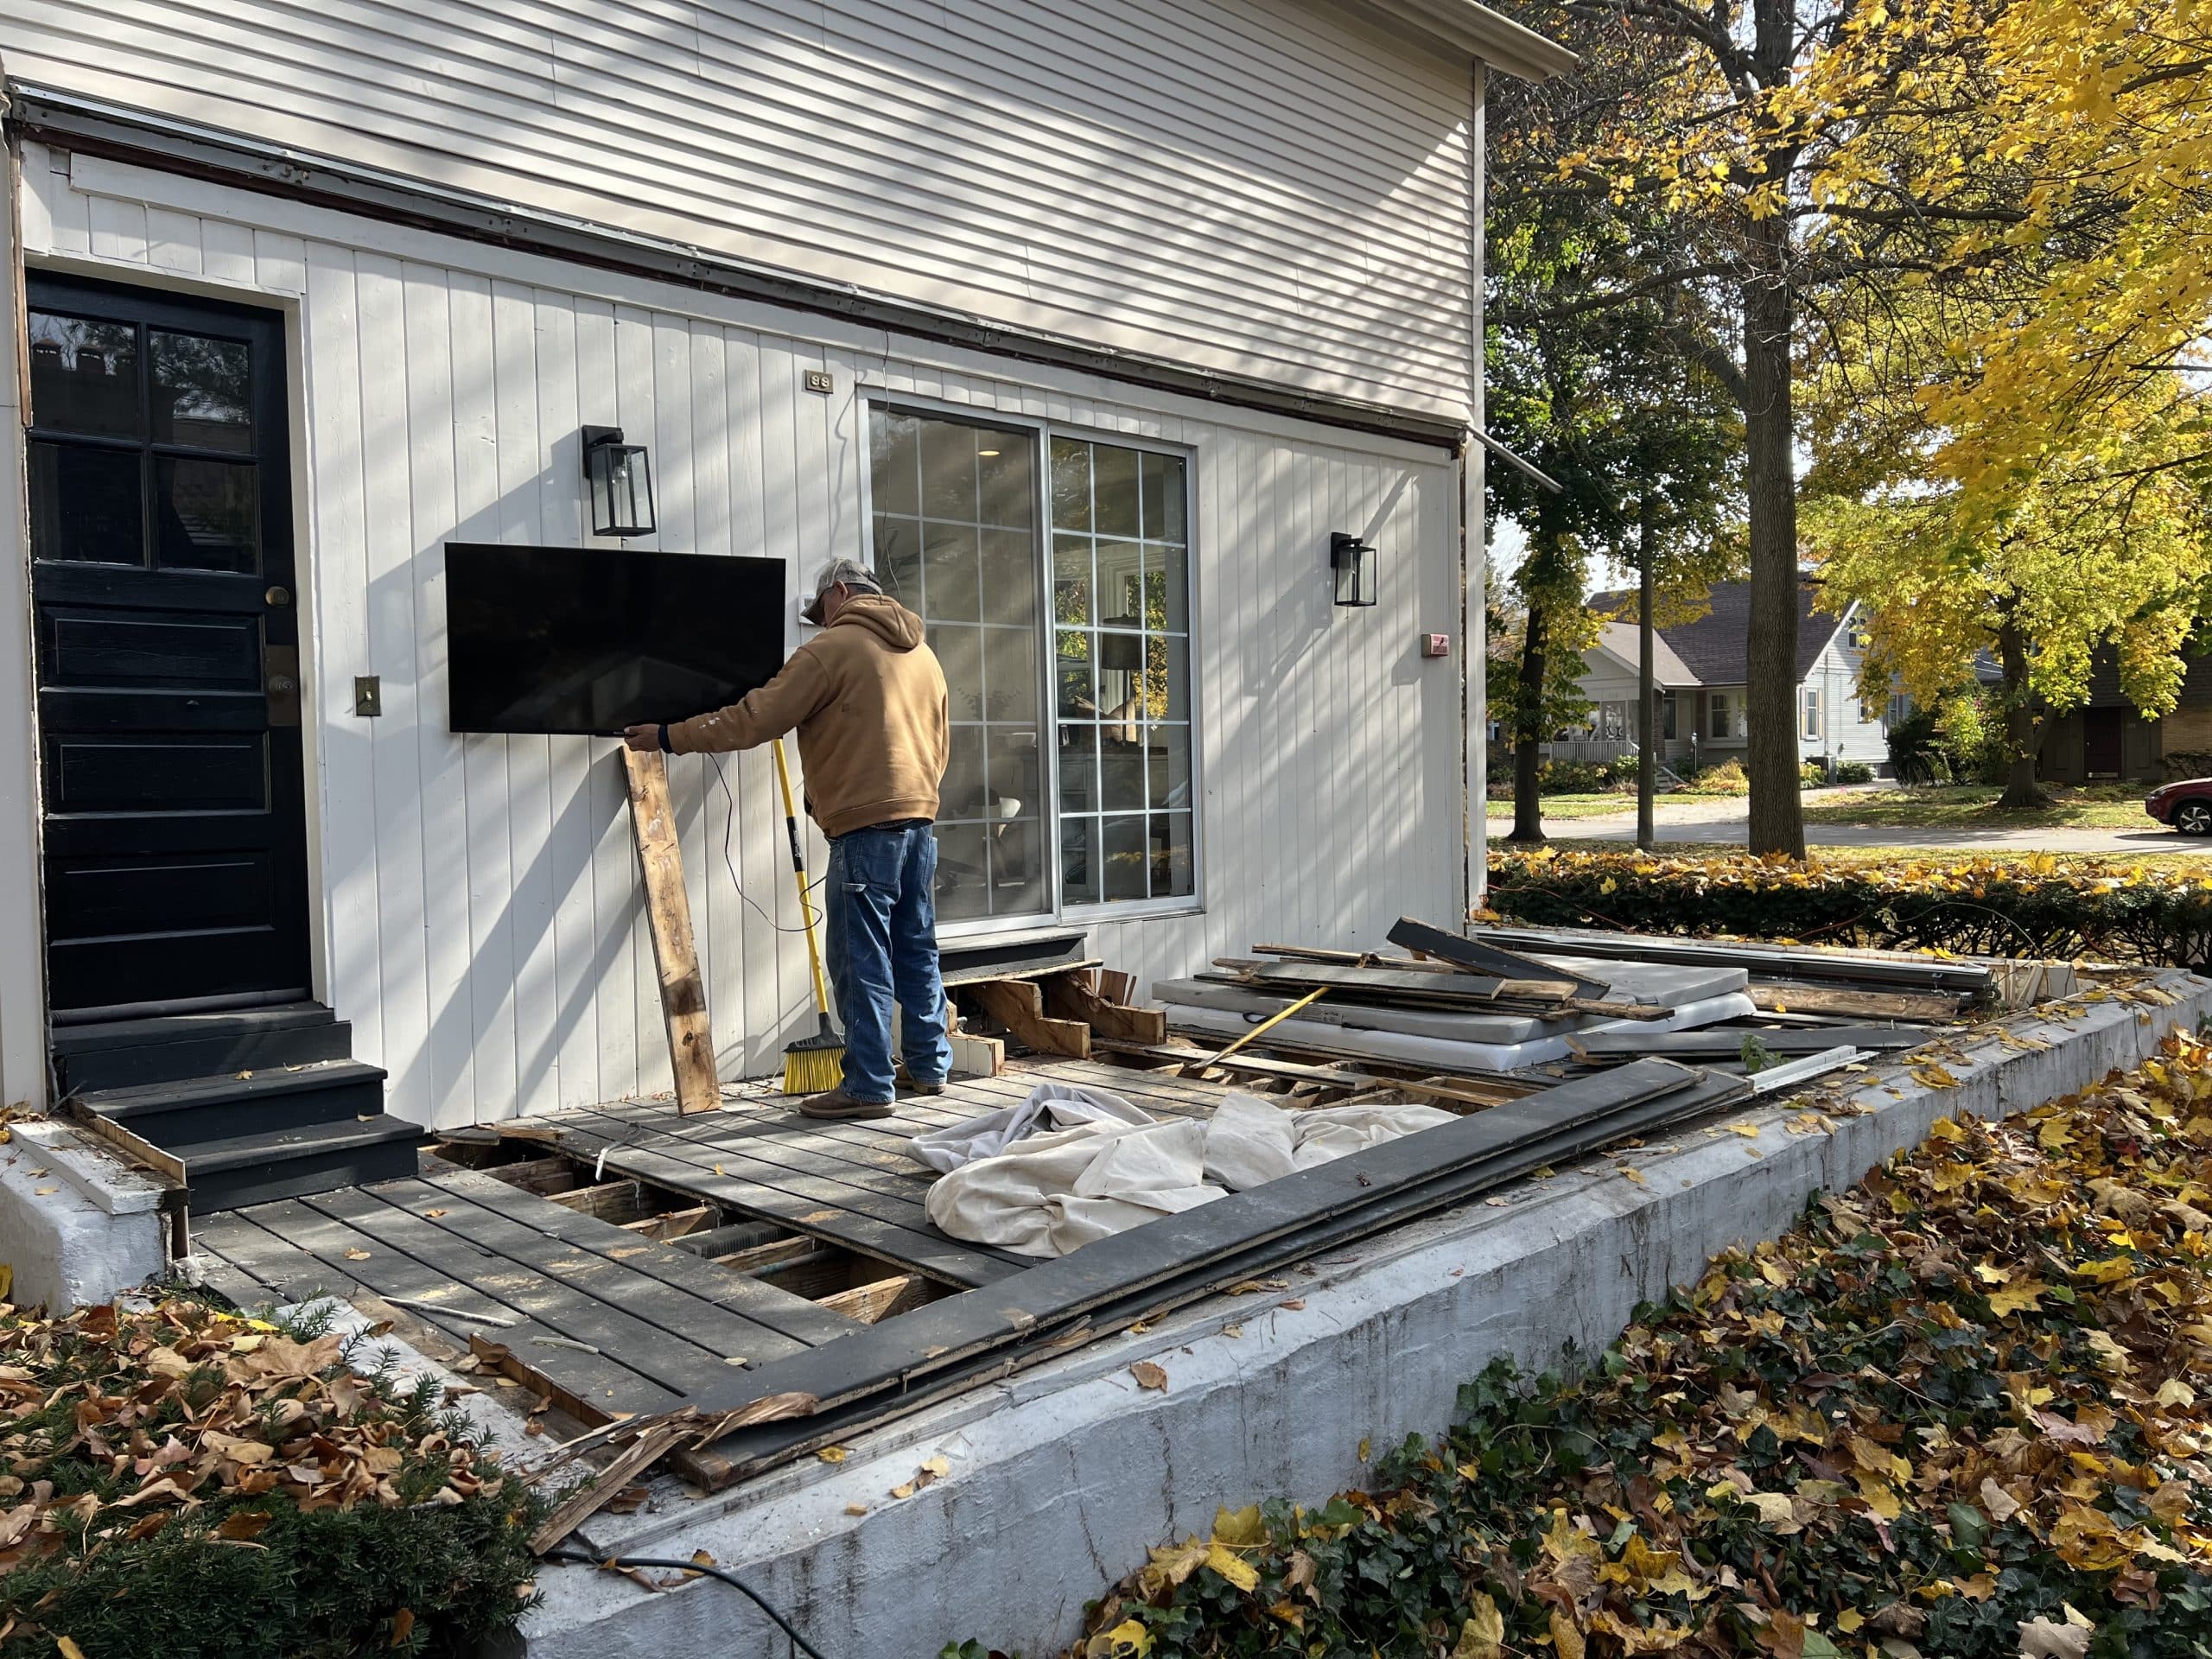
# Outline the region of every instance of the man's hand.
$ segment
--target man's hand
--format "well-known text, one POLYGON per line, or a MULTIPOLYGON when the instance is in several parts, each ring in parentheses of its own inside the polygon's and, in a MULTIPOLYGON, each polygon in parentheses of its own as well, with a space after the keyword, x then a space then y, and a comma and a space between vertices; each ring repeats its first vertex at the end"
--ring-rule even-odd
POLYGON ((622 734, 625 743, 631 750, 646 753, 657 753, 660 750, 659 727, 656 724, 630 725, 622 734))

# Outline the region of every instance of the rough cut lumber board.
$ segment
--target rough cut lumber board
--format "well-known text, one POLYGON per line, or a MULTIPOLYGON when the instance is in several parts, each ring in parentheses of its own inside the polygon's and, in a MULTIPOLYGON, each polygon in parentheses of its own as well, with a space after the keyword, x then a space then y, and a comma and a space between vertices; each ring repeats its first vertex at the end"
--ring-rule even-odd
POLYGON ((900 1274, 821 1298, 822 1305, 848 1315, 870 1325, 925 1303, 931 1288, 929 1281, 915 1274, 900 1274))
POLYGON ((637 751, 623 747, 632 821, 677 1097, 682 1111, 696 1112, 716 1109, 721 1103, 711 1030, 683 875, 679 842, 663 754, 637 751))
POLYGON ((952 1052, 951 1066, 955 1074, 989 1077, 996 1077, 1004 1070, 1006 1055, 1004 1039, 974 1035, 964 1032, 956 1032, 949 1037, 952 1052))
POLYGON ((1008 1027, 1017 1039, 1036 1052, 1086 1060, 1090 1056, 1090 1028, 1081 1022, 1046 1017, 1042 991, 1032 979, 982 979, 961 985, 961 993, 974 999, 989 1015, 1008 1027))
POLYGON ((1127 972, 1101 969, 1097 973, 1096 991, 1109 1002, 1122 1005, 1130 1005, 1135 998, 1136 985, 1135 976, 1127 972))
MULTIPOLYGON (((1518 1079, 1485 1081, 1437 1077, 1416 1081, 1241 1053, 1219 1063, 1219 1069, 1270 1079, 1355 1090, 1395 1089, 1416 1097, 1487 1106, 1534 1092, 1540 1085, 1518 1079)), ((1123 1043, 1109 1039, 1098 1044, 1103 1052, 1179 1066, 1204 1055, 1202 1051, 1123 1043)))
POLYGON ((1747 990, 1755 1006, 1764 1010, 1840 1015, 1853 1018, 1914 1021, 1948 1021, 1957 1019, 1961 998, 1953 994, 1904 992, 1783 983, 1756 979, 1747 990))

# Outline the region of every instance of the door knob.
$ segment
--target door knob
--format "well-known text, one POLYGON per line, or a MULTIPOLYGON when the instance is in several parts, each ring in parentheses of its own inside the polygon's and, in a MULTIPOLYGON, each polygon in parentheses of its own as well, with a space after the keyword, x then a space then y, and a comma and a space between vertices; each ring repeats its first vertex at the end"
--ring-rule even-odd
POLYGON ((279 674, 270 677, 267 684, 267 690, 271 694, 282 696, 291 694, 298 689, 296 681, 289 676, 279 674))

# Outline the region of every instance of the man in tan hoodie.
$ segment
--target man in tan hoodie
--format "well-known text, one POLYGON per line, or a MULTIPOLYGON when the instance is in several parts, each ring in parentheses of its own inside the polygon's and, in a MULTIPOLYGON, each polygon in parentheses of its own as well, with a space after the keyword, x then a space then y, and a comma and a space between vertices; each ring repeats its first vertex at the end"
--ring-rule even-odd
POLYGON ((933 829, 949 751, 947 684, 918 617, 882 593, 872 573, 856 560, 837 559, 823 570, 804 615, 823 630, 798 649, 773 678, 740 702, 676 723, 628 728, 624 737, 632 749, 684 753, 743 751, 796 729, 809 810, 830 843, 823 892, 827 964, 845 1035, 844 1081, 835 1090, 807 1098, 799 1110, 816 1118, 868 1118, 891 1116, 895 1092, 891 1044, 893 1002, 900 1011, 903 1053, 910 1081, 922 1093, 942 1092, 951 1058, 935 931, 933 887, 938 859, 933 829))

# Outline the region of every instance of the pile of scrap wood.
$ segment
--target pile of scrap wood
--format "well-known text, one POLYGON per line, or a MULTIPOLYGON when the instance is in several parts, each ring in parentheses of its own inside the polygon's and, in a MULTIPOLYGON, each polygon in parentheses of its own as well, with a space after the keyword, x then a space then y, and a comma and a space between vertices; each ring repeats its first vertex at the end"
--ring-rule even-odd
POLYGON ((1096 958, 1027 964, 1018 963, 948 970, 944 987, 960 1018, 954 1039, 956 1073, 991 1076, 1002 1068, 1008 1040, 1035 1054, 1083 1059, 1092 1058, 1094 1039, 1157 1045, 1166 1038, 1166 1014, 1131 1005, 1135 988, 1133 976, 1108 969, 1096 958))

